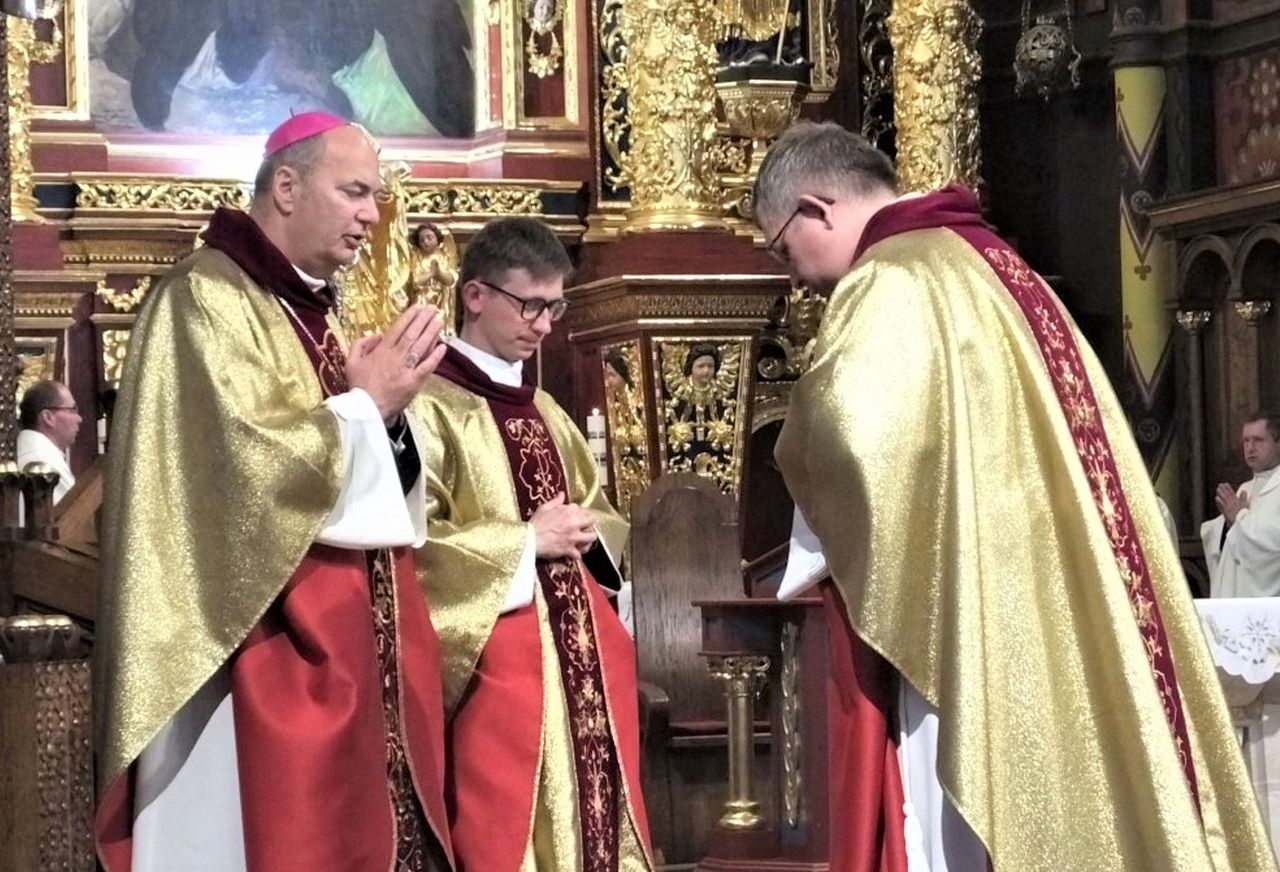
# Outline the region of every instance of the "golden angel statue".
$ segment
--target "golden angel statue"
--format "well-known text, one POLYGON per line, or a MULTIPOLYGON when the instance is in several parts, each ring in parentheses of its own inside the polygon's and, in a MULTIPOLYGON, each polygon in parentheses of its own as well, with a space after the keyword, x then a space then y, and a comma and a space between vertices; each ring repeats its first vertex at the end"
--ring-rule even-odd
POLYGON ((735 440, 737 411, 737 391, 742 353, 741 343, 729 343, 720 347, 713 343, 701 342, 687 346, 682 343, 669 343, 662 347, 663 380, 666 389, 665 414, 665 437, 669 471, 690 471, 713 478, 725 491, 734 489, 736 482, 735 440))
POLYGON ((459 257, 456 241, 446 226, 425 221, 414 230, 411 237, 413 266, 411 279, 412 301, 436 306, 440 310, 445 326, 445 333, 454 333, 456 285, 459 275, 459 257))
POLYGON ((410 174, 410 168, 402 162, 383 166, 383 191, 378 200, 380 219, 366 238, 355 263, 339 276, 340 316, 350 338, 382 332, 413 302, 434 304, 440 309, 447 333, 453 333, 454 313, 454 286, 457 276, 457 251, 451 234, 436 225, 426 223, 410 234, 407 221, 405 184, 410 174))

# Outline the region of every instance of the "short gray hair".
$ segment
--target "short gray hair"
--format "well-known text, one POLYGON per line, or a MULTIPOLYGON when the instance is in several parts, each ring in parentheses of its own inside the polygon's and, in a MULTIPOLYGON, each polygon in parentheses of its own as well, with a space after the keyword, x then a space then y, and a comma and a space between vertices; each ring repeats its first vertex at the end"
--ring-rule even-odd
POLYGON ((753 191, 753 208, 758 222, 761 215, 779 216, 783 212, 794 208, 802 194, 833 194, 866 195, 879 190, 897 194, 897 177, 892 161, 864 138, 832 122, 820 123, 800 121, 784 132, 769 150, 761 166, 753 191))
POLYGON ((323 135, 313 135, 283 148, 267 156, 260 165, 255 176, 253 196, 255 200, 266 195, 270 192, 276 172, 282 167, 287 166, 293 169, 304 178, 314 169, 324 155, 325 143, 323 135))

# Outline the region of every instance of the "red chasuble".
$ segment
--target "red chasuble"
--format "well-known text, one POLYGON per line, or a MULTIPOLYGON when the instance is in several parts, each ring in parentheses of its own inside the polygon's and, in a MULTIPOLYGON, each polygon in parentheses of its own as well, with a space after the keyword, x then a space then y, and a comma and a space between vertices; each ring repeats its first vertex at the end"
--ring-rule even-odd
MULTIPOLYGON (((544 695, 539 618, 535 604, 499 615, 449 727, 449 788, 453 838, 462 872, 514 872, 521 864, 532 828, 541 746, 544 695)), ((568 713, 574 760, 583 867, 587 872, 612 872, 618 864, 620 812, 627 798, 640 839, 647 845, 647 826, 640 798, 638 719, 634 645, 603 592, 578 559, 537 560, 538 582, 547 606, 568 713)), ((568 489, 559 450, 534 401, 534 388, 498 386, 457 350, 450 348, 437 374, 486 400, 506 450, 520 515, 527 520, 539 506, 568 489)))
MULTIPOLYGON (((439 647, 408 547, 368 551, 337 548, 313 544, 279 595, 231 658, 230 669, 246 861, 249 872, 332 869, 347 872, 427 872, 430 857, 451 856, 443 798, 444 749, 439 647)), ((344 354, 326 318, 333 299, 309 290, 292 267, 245 213, 219 209, 204 237, 209 245, 228 254, 261 288, 277 297, 313 365, 326 397, 347 391, 344 354)), ((133 770, 109 788, 98 811, 96 833, 101 856, 108 872, 126 872, 132 867, 133 770)))

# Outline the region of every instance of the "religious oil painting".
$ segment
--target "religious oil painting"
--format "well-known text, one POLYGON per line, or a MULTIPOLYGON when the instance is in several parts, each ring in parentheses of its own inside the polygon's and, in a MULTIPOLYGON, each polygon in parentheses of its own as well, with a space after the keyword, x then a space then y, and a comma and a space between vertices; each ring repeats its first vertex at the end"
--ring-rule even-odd
POLYGON ((316 110, 334 113, 362 124, 376 136, 469 137, 474 133, 475 108, 470 5, 466 0, 95 0, 88 4, 91 111, 98 130, 145 133, 245 135, 266 133, 292 114, 316 110))
POLYGON ((659 446, 665 472, 691 472, 713 479, 725 493, 737 493, 742 452, 746 380, 740 376, 748 342, 742 340, 704 339, 677 340, 654 340, 658 348, 658 400, 662 413, 659 446))

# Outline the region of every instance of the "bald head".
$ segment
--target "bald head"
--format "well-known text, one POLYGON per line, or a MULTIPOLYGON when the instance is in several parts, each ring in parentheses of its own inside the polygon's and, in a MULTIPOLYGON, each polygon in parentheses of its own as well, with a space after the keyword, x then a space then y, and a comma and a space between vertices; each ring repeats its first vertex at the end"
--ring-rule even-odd
POLYGON ((327 279, 341 267, 353 264, 363 240, 378 219, 376 196, 382 190, 376 144, 360 126, 347 124, 327 130, 285 147, 265 158, 257 177, 251 215, 274 244, 297 267, 315 278, 327 279))

